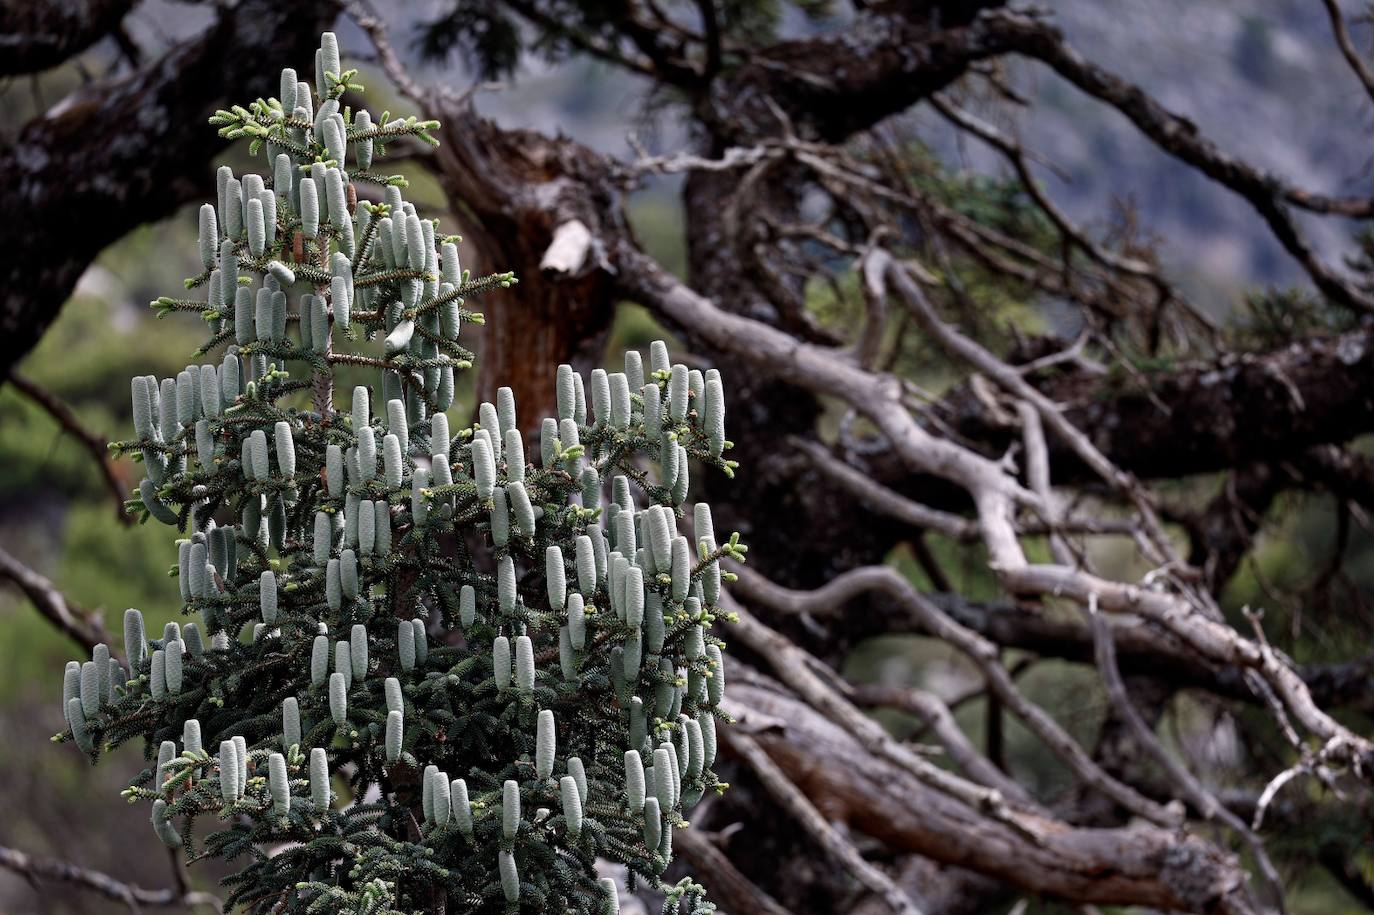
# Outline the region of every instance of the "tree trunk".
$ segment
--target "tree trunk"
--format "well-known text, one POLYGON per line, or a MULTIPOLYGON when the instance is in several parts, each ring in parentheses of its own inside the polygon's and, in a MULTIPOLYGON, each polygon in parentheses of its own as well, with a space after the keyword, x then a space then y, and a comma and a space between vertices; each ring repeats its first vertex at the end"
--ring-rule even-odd
POLYGON ((595 249, 573 250, 573 260, 562 267, 545 266, 545 256, 560 227, 576 221, 598 230, 603 216, 589 205, 585 189, 605 181, 601 161, 577 146, 530 131, 507 131, 476 115, 468 104, 435 99, 432 113, 442 121, 441 144, 431 165, 463 227, 473 230, 463 249, 474 254, 473 275, 514 270, 519 284, 510 289, 485 292, 468 306, 484 313, 484 326, 466 328, 460 342, 478 351, 476 400, 495 402, 497 387, 508 386, 513 390, 528 445, 536 449, 541 418, 555 414, 555 366, 570 361, 585 371, 600 363, 615 304, 595 249))
POLYGON ((248 0, 221 11, 217 20, 200 39, 179 46, 135 72, 90 83, 32 121, 0 153, 0 210, 8 215, 0 224, 0 250, 7 252, 0 270, 0 379, 4 376, 42 337, 91 261, 105 248, 139 226, 169 216, 187 202, 213 195, 212 158, 227 144, 206 121, 216 110, 251 98, 277 94, 277 72, 265 62, 310 60, 320 35, 337 14, 337 4, 323 0, 286 4, 257 0, 248 0))

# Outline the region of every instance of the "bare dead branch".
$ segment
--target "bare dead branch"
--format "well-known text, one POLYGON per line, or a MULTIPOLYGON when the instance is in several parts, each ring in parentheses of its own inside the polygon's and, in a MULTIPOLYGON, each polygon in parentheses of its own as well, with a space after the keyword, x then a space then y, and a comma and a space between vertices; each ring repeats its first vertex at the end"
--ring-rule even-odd
POLYGON ((15 371, 11 371, 9 380, 17 389, 47 412, 65 432, 78 441, 96 462, 100 469, 105 486, 114 500, 116 515, 119 521, 126 526, 131 526, 136 519, 124 509, 127 486, 115 460, 108 448, 108 439, 87 429, 61 399, 26 377, 15 371))
POLYGON ((1342 55, 1370 98, 1374 101, 1374 75, 1356 49, 1337 0, 1322 0, 1330 19, 1333 36, 1342 55))
POLYGON ((25 594, 40 613, 62 632, 88 652, 97 643, 109 644, 113 655, 115 648, 100 616, 95 611, 84 611, 71 605, 60 591, 50 580, 24 564, 4 550, 0 548, 0 580, 7 580, 25 594))
POLYGON ((686 857, 707 884, 714 897, 731 910, 766 915, 793 915, 785 908, 739 871, 727 856, 713 844, 712 840, 698 829, 683 829, 674 833, 674 848, 686 857))
MULTIPOLYGON (((886 272, 902 300, 923 327, 936 338, 947 351, 970 364, 980 373, 994 380, 1016 398, 1032 405, 1043 420, 1062 441, 1066 442, 1076 455, 1112 486, 1125 495, 1135 504, 1161 561, 1177 561, 1150 498, 1134 479, 1114 465, 1081 431, 1067 420, 1061 410, 1021 375, 985 348, 941 319, 909 271, 894 259, 889 259, 889 268, 886 272)), ((1043 485, 1048 486, 1048 460, 1046 456, 1043 485)))
POLYGON ((949 754, 951 759, 972 779, 1000 791, 1009 798, 1027 804, 1034 803, 1023 787, 1005 774, 975 747, 959 727, 946 703, 929 691, 876 684, 848 685, 846 692, 853 702, 867 707, 880 706, 898 709, 916 716, 922 720, 949 754))
POLYGON ((222 901, 212 894, 180 888, 149 889, 121 881, 101 872, 84 868, 61 860, 34 857, 9 847, 0 846, 0 866, 19 874, 30 880, 60 882, 74 885, 127 905, 131 912, 137 913, 142 907, 157 908, 175 907, 189 909, 204 907, 223 913, 222 901))
POLYGON ((827 451, 818 443, 794 437, 789 442, 808 456, 819 470, 839 483, 855 495, 869 508, 880 511, 915 527, 934 530, 957 540, 975 539, 978 534, 978 523, 955 514, 919 504, 883 486, 861 471, 842 461, 827 451))
POLYGON ((740 619, 734 631, 755 651, 776 661, 774 667, 779 676, 810 704, 845 729, 872 752, 900 767, 919 780, 969 805, 1032 835, 1038 827, 1020 810, 1008 804, 1001 793, 956 776, 935 766, 892 738, 878 723, 865 715, 819 677, 814 670, 819 664, 802 649, 762 623, 726 594, 722 596, 740 619))
POLYGON ((768 756, 753 738, 727 728, 724 732, 726 745, 748 765, 773 797, 827 852, 853 874, 855 878, 884 900, 889 908, 899 915, 921 915, 921 911, 905 892, 898 887, 888 876, 864 858, 821 814, 805 795, 768 756))
POLYGON ((1080 570, 1054 565, 1029 565, 1001 571, 1005 586, 1019 593, 1053 594, 1085 605, 1094 594, 1101 607, 1115 613, 1135 614, 1161 625, 1203 655, 1220 663, 1243 667, 1259 675, 1304 727, 1326 744, 1325 755, 1330 760, 1347 762, 1366 778, 1370 778, 1374 761, 1374 745, 1350 731, 1314 703, 1305 683, 1289 663, 1278 654, 1240 636, 1232 627, 1197 613, 1179 596, 1150 588, 1108 581, 1080 570))
POLYGON ((1187 768, 1164 748, 1152 729, 1144 720, 1130 697, 1117 665, 1112 627, 1097 610, 1094 601, 1090 601, 1084 612, 1094 635, 1097 665, 1113 706, 1128 724, 1140 745, 1150 754, 1179 789, 1182 795, 1203 818, 1220 820, 1244 840, 1259 864, 1260 870, 1271 891, 1274 902, 1280 912, 1284 911, 1284 893, 1280 877, 1261 840, 1240 817, 1219 802, 1216 798, 1187 768))
MULTIPOLYGON (((935 605, 923 599, 900 575, 888 567, 869 567, 846 572, 812 593, 778 587, 751 570, 740 570, 736 590, 781 612, 836 613, 838 595, 876 591, 898 602, 931 633, 955 647, 979 668, 991 690, 1011 713, 1015 715, 1083 782, 1135 814, 1160 825, 1177 825, 1181 814, 1153 801, 1106 773, 1061 726, 1042 709, 1024 697, 1000 662, 996 647, 942 613, 935 605)), ((781 653, 791 651, 780 636, 771 640, 770 652, 781 653)))
POLYGON ((1165 909, 1236 914, 1253 911, 1241 892, 1245 878, 1234 862, 1197 837, 1141 823, 1121 828, 1077 828, 1050 818, 1026 814, 1038 827, 1031 836, 1012 825, 970 807, 912 777, 906 770, 877 755, 810 705, 759 678, 736 676, 730 689, 736 703, 781 725, 750 733, 779 767, 837 822, 867 834, 895 851, 913 852, 942 863, 986 873, 1022 891, 1089 904, 1118 905, 1128 900, 1165 909), (1165 856, 1175 864, 1161 869, 1165 856))
POLYGON ((987 13, 1021 54, 1040 60, 1078 88, 1119 111, 1162 150, 1189 165, 1246 200, 1265 221, 1277 241, 1302 266, 1317 287, 1334 302, 1359 311, 1374 312, 1374 301, 1320 259, 1288 210, 1290 204, 1321 212, 1369 209, 1368 200, 1356 204, 1291 189, 1278 179, 1219 149, 1188 120, 1167 110, 1144 90, 1089 61, 1065 41, 1061 32, 1035 17, 1004 8, 987 13))

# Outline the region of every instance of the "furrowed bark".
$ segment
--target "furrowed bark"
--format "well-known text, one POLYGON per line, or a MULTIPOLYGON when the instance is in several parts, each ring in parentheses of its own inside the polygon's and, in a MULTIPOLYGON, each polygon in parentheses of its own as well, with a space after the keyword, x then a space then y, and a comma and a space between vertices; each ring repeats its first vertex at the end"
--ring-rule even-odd
POLYGON ((226 145, 205 122, 214 111, 247 97, 276 95, 278 73, 263 62, 310 59, 320 32, 333 20, 338 6, 329 0, 287 5, 261 0, 246 0, 233 8, 224 8, 204 35, 176 47, 132 73, 99 80, 81 88, 24 126, 16 138, 0 150, 0 209, 11 216, 0 223, 0 245, 8 252, 0 275, 0 379, 35 345, 57 314, 83 272, 100 251, 140 225, 169 216, 185 203, 205 196, 213 187, 212 157, 226 145), (39 218, 39 213, 61 213, 61 219, 39 218))
POLYGON ((78 2, 33 2, 29 0, 4 0, 0 5, 0 77, 33 73, 53 67, 111 35, 119 26, 122 19, 136 4, 136 0, 82 0, 78 2))

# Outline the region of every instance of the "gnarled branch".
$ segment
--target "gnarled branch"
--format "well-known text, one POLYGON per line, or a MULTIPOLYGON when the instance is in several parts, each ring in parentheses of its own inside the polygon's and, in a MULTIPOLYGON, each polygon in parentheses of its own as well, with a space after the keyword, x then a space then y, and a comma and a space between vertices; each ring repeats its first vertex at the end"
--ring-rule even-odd
POLYGON ((113 646, 99 614, 93 611, 85 611, 72 605, 51 581, 4 550, 0 548, 0 580, 8 581, 25 594, 39 612, 61 631, 88 652, 95 645, 103 642, 113 646))
POLYGON ((127 527, 134 523, 134 517, 125 510, 126 484, 114 458, 109 452, 107 438, 87 429, 61 399, 21 374, 11 371, 9 379, 14 387, 45 410, 64 430, 81 444, 99 466, 104 484, 115 502, 115 509, 118 520, 127 527))
POLYGON ((223 913, 223 903, 213 894, 180 888, 148 889, 119 880, 105 873, 81 867, 62 860, 35 857, 8 847, 0 846, 0 866, 21 875, 32 882, 50 881, 71 884, 91 891, 128 906, 131 912, 138 913, 142 907, 157 908, 177 907, 189 909, 207 907, 223 913))

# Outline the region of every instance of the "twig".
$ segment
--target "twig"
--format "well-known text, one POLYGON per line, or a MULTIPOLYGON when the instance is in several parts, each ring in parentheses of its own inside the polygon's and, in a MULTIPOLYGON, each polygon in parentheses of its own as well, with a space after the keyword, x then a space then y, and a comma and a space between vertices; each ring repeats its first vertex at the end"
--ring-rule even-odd
POLYGON ((453 104, 464 105, 479 91, 501 89, 502 83, 487 81, 476 81, 460 93, 448 85, 423 86, 413 80, 391 44, 386 24, 373 8, 369 0, 347 0, 344 5, 348 13, 368 36, 376 51, 376 62, 380 64, 387 77, 403 95, 423 109, 430 107, 436 97, 453 104))
POLYGON ((854 701, 867 707, 878 706, 897 709, 916 716, 928 727, 956 764, 972 779, 1003 792, 1008 797, 1023 803, 1034 803, 1022 786, 1004 773, 986 757, 979 752, 956 722, 949 706, 938 696, 925 690, 880 684, 862 684, 848 687, 848 695, 854 701))
POLYGON ((674 836, 674 848, 690 861, 702 881, 706 881, 713 896, 731 911, 754 913, 758 915, 790 915, 792 914, 735 867, 728 857, 705 835, 698 828, 678 830, 674 836))
POLYGON ((1145 262, 1106 250, 1089 238, 1085 232, 1073 223, 1045 193, 1030 170, 1025 151, 1022 146, 1000 132, 996 128, 970 113, 953 105, 937 94, 930 97, 930 103, 944 118, 959 128, 974 135, 1002 153, 1015 169, 1023 187, 1045 214, 1063 234, 1100 265, 1114 271, 1131 275, 1152 282, 1164 295, 1173 296, 1167 283, 1145 262))
POLYGON ((618 170, 622 181, 631 182, 646 174, 665 175, 695 171, 718 172, 729 171, 753 165, 768 158, 780 155, 782 151, 774 146, 730 147, 718 158, 706 158, 692 153, 679 153, 671 155, 651 156, 633 133, 627 140, 637 156, 635 161, 618 165, 618 170))
POLYGON ((423 105, 427 94, 425 89, 412 80, 389 41, 386 25, 365 0, 349 0, 344 6, 360 28, 368 34, 384 71, 392 82, 405 96, 418 105, 423 105))
MULTIPOLYGON (((979 527, 976 521, 916 502, 882 484, 844 461, 813 440, 793 436, 788 439, 789 444, 805 453, 820 471, 860 499, 868 508, 918 528, 933 530, 957 541, 975 540, 979 535, 979 527)), ((1062 519, 1053 529, 1058 531, 1098 534, 1131 534, 1138 525, 1128 520, 1099 519, 1084 517, 1062 519)), ((1018 532, 1031 535, 1045 534, 1052 529, 1050 525, 1033 520, 1016 524, 1018 532)))
POLYGON ((72 605, 51 581, 4 550, 0 547, 0 580, 8 580, 24 592, 39 612, 86 651, 101 642, 108 644, 114 654, 115 649, 99 615, 93 611, 84 611, 72 605))
POLYGON ((1255 857, 1261 872, 1272 893, 1276 907, 1281 914, 1284 910, 1284 892, 1280 878, 1259 837, 1240 817, 1222 804, 1188 769, 1168 752, 1144 720, 1131 700, 1117 664, 1112 627, 1097 609, 1095 597, 1090 599, 1083 612, 1093 632, 1096 662, 1112 705, 1126 722, 1139 742, 1180 789, 1187 800, 1206 820, 1218 819, 1241 837, 1255 857))
POLYGON ((1246 200, 1267 224, 1276 241, 1305 269, 1315 286, 1331 300, 1357 311, 1374 312, 1374 299, 1327 264, 1317 254, 1289 208, 1289 203, 1318 212, 1345 212, 1347 207, 1368 213, 1369 201, 1343 201, 1290 188, 1276 178, 1222 151, 1191 122, 1169 110, 1142 89, 1091 62, 1065 41, 1062 33, 1021 10, 1004 9, 986 14, 986 20, 1000 30, 1014 50, 1050 66, 1060 77, 1129 118, 1140 132, 1164 151, 1246 200))
POLYGON ((1331 26, 1334 38, 1344 58, 1372 100, 1374 100, 1374 75, 1357 52, 1338 4, 1337 0, 1322 0, 1331 21, 1331 26))
POLYGON ((105 437, 86 429, 68 406, 55 395, 19 373, 11 370, 9 379, 15 388, 41 407, 60 425, 62 429, 78 441, 90 454, 100 468, 103 480, 114 500, 117 518, 123 525, 130 526, 136 519, 124 509, 127 486, 108 448, 108 441, 105 437))
POLYGON ((179 888, 149 889, 118 880, 102 872, 88 869, 57 859, 37 858, 5 846, 0 846, 0 866, 19 874, 30 880, 46 880, 71 884, 87 889, 124 904, 134 913, 139 912, 141 907, 172 907, 193 908, 201 906, 209 907, 218 912, 223 912, 223 905, 220 899, 212 894, 179 888))
POLYGON ((1068 564, 1074 561, 1067 543, 1057 529, 1060 513, 1052 491, 1050 465, 1042 418, 1038 409, 1026 400, 1018 400, 1016 406, 1022 429, 1022 441, 1025 453, 1025 475, 1028 486, 1041 497, 1041 512, 1050 528, 1049 541, 1051 551, 1057 561, 1068 564))
MULTIPOLYGON (((1027 699, 1019 690, 998 658, 999 648, 979 634, 961 625, 917 592, 897 571, 885 566, 869 566, 843 573, 815 591, 799 591, 779 586, 753 571, 739 567, 735 590, 774 609, 790 613, 811 612, 816 613, 837 612, 847 598, 872 590, 897 602, 926 631, 960 651, 980 669, 992 693, 1085 784, 1144 819, 1165 826, 1177 825, 1178 813, 1151 800, 1103 770, 1065 729, 1039 706, 1027 699)), ((750 617, 735 630, 745 630, 747 640, 765 641, 749 630, 756 627, 768 633, 765 656, 782 658, 802 650, 750 617)), ((784 671, 779 671, 784 680, 797 689, 784 671)))
POLYGON ((1315 752, 1305 748, 1300 759, 1292 766, 1277 775, 1266 785, 1256 804, 1252 826, 1256 832, 1261 828, 1266 811, 1283 786, 1300 775, 1312 775, 1328 787, 1339 797, 1344 797, 1336 786, 1328 766, 1332 761, 1343 765, 1350 755, 1350 750, 1343 739, 1338 736, 1332 738, 1315 752))

